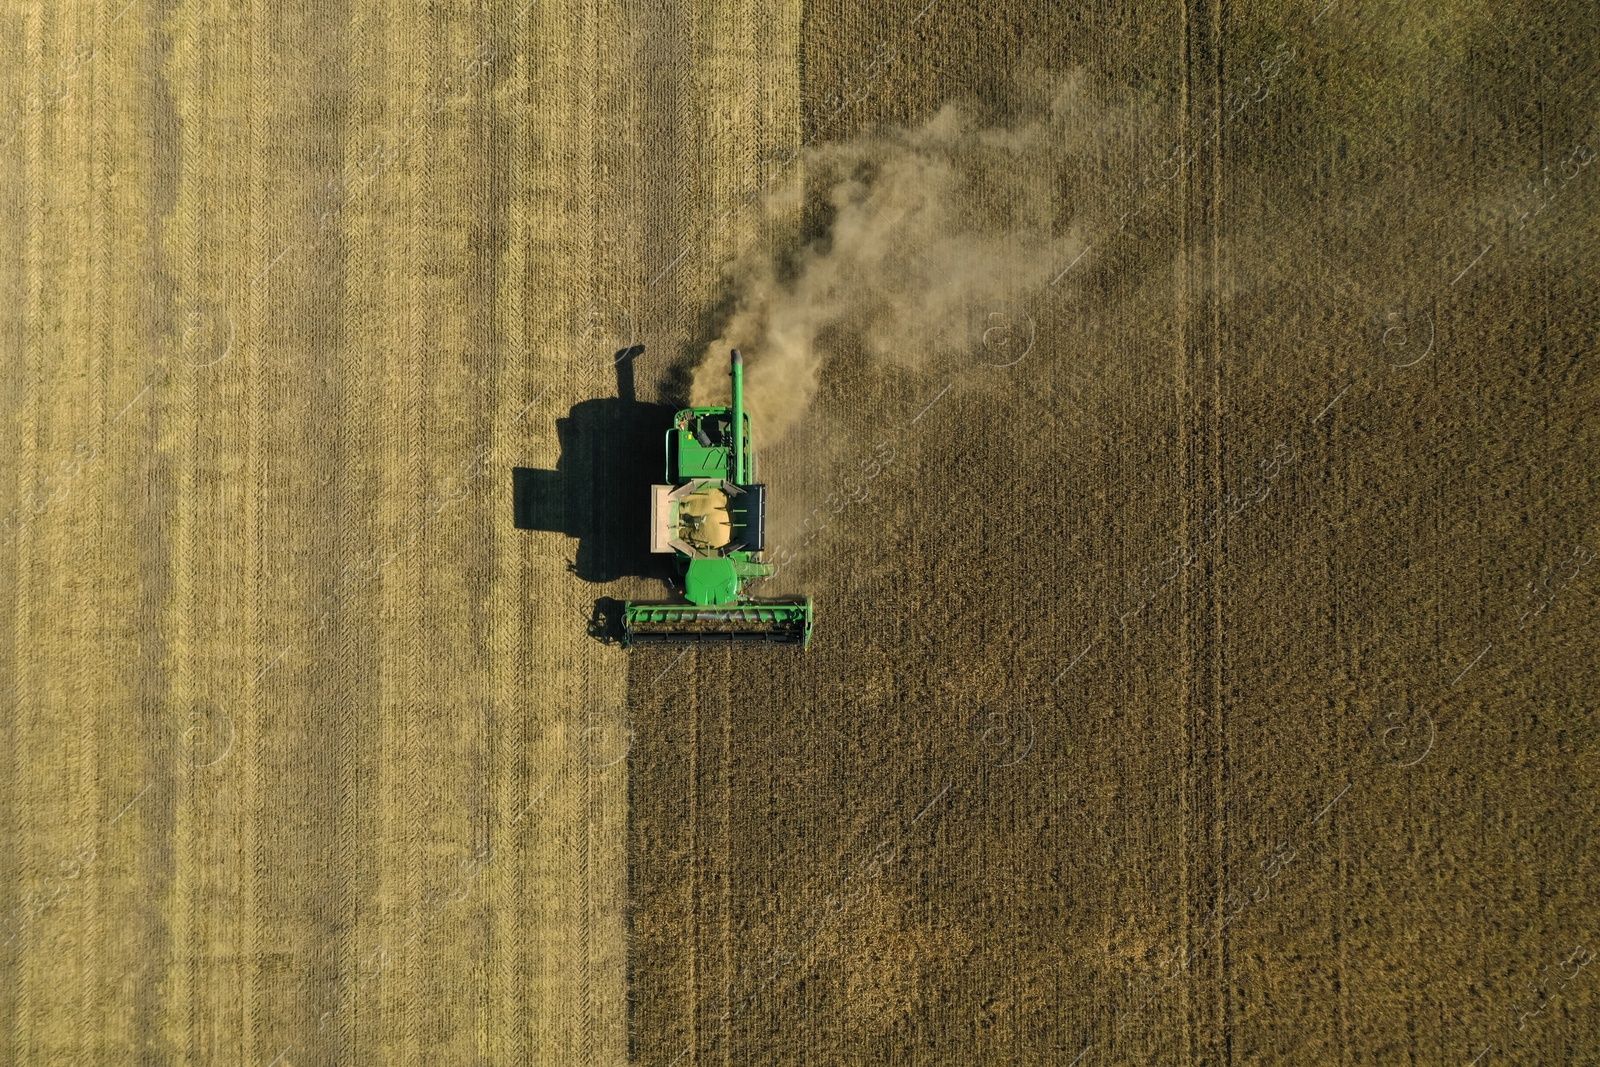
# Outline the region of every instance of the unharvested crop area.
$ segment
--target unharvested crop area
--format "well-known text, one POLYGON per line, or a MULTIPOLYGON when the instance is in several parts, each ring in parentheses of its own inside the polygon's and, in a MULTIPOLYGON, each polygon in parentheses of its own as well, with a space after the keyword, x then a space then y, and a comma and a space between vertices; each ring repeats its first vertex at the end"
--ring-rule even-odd
POLYGON ((115 0, 0 11, 0 590, 0 1063, 923 1064, 1303 1063, 1556 1064, 1600 1061, 1597 804, 1600 613, 1594 280, 1600 273, 1600 12, 1581 2, 1089 3, 387 4, 115 0), (813 647, 623 651, 607 640, 617 598, 663 594, 635 524, 670 406, 720 387, 712 357, 727 342, 746 349, 779 570, 768 591, 816 598, 813 647))

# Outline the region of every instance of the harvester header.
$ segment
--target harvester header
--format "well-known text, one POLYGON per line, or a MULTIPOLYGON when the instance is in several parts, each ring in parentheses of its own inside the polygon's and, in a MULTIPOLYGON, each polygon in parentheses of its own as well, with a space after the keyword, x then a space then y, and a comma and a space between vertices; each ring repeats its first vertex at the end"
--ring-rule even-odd
POLYGON ((673 642, 765 642, 809 644, 813 611, 810 597, 756 598, 744 593, 745 582, 771 576, 777 569, 764 561, 766 486, 754 481, 755 455, 751 447, 749 418, 744 409, 742 356, 734 349, 731 356, 732 401, 730 406, 691 407, 678 411, 666 437, 666 483, 651 486, 651 552, 674 554, 680 566, 682 602, 653 603, 627 602, 623 612, 624 645, 673 642))

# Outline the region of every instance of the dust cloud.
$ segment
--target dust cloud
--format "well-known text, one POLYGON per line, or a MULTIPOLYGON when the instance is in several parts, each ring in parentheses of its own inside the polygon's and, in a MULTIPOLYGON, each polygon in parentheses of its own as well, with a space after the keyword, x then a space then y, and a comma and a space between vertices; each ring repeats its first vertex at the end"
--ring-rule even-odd
POLYGON ((830 357, 845 344, 856 345, 873 364, 917 366, 937 353, 976 350, 992 317, 1041 292, 1087 243, 1069 200, 1083 173, 1104 170, 1100 156, 1131 127, 1133 109, 1090 100, 1080 74, 1046 83, 1031 111, 1007 126, 984 125, 968 103, 949 103, 919 126, 879 128, 845 142, 808 147, 802 155, 802 178, 769 192, 763 206, 771 218, 796 213, 809 196, 823 222, 797 249, 760 241, 729 266, 730 312, 693 371, 690 400, 697 405, 728 402, 728 349, 739 348, 745 356, 747 405, 767 441, 782 439, 808 411, 830 357))

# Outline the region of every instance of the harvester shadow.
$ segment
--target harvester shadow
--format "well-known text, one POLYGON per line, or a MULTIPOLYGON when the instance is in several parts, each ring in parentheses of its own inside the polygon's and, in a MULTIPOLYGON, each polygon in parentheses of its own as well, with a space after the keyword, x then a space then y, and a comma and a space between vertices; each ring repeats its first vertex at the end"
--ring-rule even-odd
MULTIPOLYGON (((584 582, 603 583, 627 577, 671 579, 670 560, 648 551, 649 486, 664 477, 663 443, 676 409, 668 405, 640 402, 635 395, 632 363, 645 349, 636 345, 615 354, 619 396, 581 401, 555 423, 561 452, 554 470, 513 467, 513 520, 517 529, 560 532, 575 540, 567 568, 584 582)), ((619 635, 621 603, 611 598, 599 599, 588 629, 599 640, 610 640, 619 635)))

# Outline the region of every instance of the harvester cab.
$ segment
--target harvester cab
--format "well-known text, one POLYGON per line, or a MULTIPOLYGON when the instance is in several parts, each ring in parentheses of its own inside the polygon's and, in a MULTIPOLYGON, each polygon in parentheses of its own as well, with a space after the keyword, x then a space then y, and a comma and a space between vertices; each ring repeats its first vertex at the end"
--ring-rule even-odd
POLYGON ((754 481, 755 456, 750 443, 750 421, 743 404, 742 358, 736 349, 731 356, 732 404, 726 407, 693 407, 678 411, 666 436, 666 483, 651 486, 650 551, 675 555, 682 575, 681 592, 686 603, 625 603, 623 615, 624 644, 748 641, 809 644, 813 611, 810 598, 754 598, 744 592, 745 581, 770 577, 776 569, 760 558, 765 546, 765 486, 754 481))

